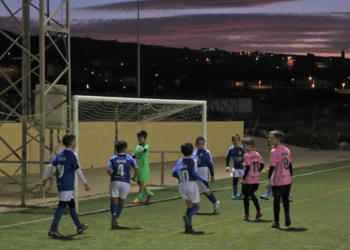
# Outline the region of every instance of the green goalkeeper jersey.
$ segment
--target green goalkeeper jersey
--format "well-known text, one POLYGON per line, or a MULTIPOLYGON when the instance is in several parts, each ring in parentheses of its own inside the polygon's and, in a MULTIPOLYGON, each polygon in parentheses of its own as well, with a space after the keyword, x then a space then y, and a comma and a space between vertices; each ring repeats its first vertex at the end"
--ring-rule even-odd
POLYGON ((139 170, 139 172, 149 172, 149 164, 148 160, 149 154, 149 145, 145 143, 146 144, 141 145, 137 145, 135 150, 134 154, 136 157, 136 162, 138 166, 139 170), (139 152, 138 149, 139 146, 141 146, 145 148, 145 151, 143 152, 139 152))

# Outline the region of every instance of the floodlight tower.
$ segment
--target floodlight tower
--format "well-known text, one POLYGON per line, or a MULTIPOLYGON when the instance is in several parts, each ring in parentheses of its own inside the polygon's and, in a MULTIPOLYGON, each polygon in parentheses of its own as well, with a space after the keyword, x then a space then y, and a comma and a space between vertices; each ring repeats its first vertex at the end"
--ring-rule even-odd
MULTIPOLYGON (((46 164, 51 159, 51 153, 46 141, 46 131, 50 128, 50 139, 54 129, 61 130, 70 130, 71 122, 70 98, 71 94, 70 43, 70 0, 50 0, 50 4, 44 0, 34 1, 39 5, 35 5, 33 0, 23 0, 21 5, 19 1, 3 0, 0 3, 8 14, 8 18, 0 24, 0 39, 8 40, 9 47, 0 48, 0 128, 7 121, 16 119, 22 123, 22 137, 21 146, 17 149, 18 142, 7 141, 0 137, 0 142, 10 153, 5 158, 0 157, 0 162, 8 165, 15 164, 20 164, 21 174, 21 181, 15 181, 21 188, 21 201, 11 203, 26 206, 26 194, 30 191, 27 186, 27 172, 28 164, 40 165, 38 175, 42 175, 46 164), (7 70, 1 60, 12 60, 9 56, 14 49, 21 50, 22 54, 22 62, 20 72, 17 80, 12 80, 10 66, 7 70), (29 143, 35 143, 39 145, 40 156, 35 158, 29 155, 27 150, 29 143), (55 51, 59 63, 48 67, 46 58, 49 50, 55 51), (13 27, 7 24, 12 21, 20 34, 14 35, 4 31, 1 26, 13 27), (16 94, 17 99, 15 104, 2 97, 6 96, 11 92, 16 94), (31 30, 35 30, 34 36, 38 35, 39 40, 32 43, 31 30), (32 21, 31 17, 39 20, 39 25, 32 21), (55 111, 60 109, 60 115, 55 111), (31 89, 35 84, 35 91, 31 89), (36 132, 29 133, 29 129, 36 132), (16 7, 12 7, 16 4, 20 4, 16 7), (22 90, 18 89, 21 84, 22 90), (47 6, 47 12, 44 11, 47 6)), ((12 181, 16 179, 5 171, 1 170, 2 174, 12 181)), ((42 198, 46 194, 42 192, 42 198)))

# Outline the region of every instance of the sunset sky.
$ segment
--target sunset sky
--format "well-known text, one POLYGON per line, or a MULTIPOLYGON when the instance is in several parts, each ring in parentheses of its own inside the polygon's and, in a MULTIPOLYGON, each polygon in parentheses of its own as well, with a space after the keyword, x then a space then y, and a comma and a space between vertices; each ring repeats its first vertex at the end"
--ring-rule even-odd
MULTIPOLYGON (((350 59, 350 0, 140 0, 140 42, 144 44, 196 49, 204 47, 215 47, 229 51, 258 51, 291 54, 300 54, 313 53, 318 56, 339 56, 342 49, 346 51, 346 57, 350 59)), ((117 40, 123 42, 136 42, 137 1, 113 0, 71 0, 71 35, 75 36, 106 40, 117 40)), ((0 3, 0 29, 16 31, 14 22, 3 23, 4 18, 9 15, 4 6, 0 3)), ((14 12, 21 6, 22 0, 5 0, 6 5, 14 12)), ((31 26, 37 26, 38 12, 33 10, 30 15, 33 19, 31 26)), ((62 0, 49 0, 52 9, 59 4, 62 0)), ((59 12, 55 18, 59 19, 63 16, 59 12)), ((33 0, 34 5, 38 6, 38 0, 33 0)))

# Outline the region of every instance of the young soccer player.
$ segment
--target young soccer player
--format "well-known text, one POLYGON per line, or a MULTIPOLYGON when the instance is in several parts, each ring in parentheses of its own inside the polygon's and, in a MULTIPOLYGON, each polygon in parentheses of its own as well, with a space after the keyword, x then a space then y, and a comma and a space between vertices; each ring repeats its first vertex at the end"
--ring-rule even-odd
POLYGON ((137 138, 139 143, 136 147, 133 158, 135 158, 137 164, 139 168, 139 172, 136 179, 137 183, 139 186, 139 192, 136 198, 134 199, 133 204, 137 204, 140 203, 142 198, 143 192, 145 192, 147 196, 146 201, 147 202, 149 202, 151 198, 152 198, 154 194, 148 189, 145 182, 150 180, 150 169, 148 160, 149 152, 149 146, 146 142, 147 136, 147 132, 143 130, 141 130, 141 131, 137 133, 137 138))
POLYGON ((115 146, 117 154, 110 159, 107 172, 111 177, 110 189, 110 193, 111 201, 110 208, 112 215, 112 221, 111 225, 112 229, 117 229, 119 226, 118 220, 122 211, 124 205, 124 201, 127 197, 128 193, 130 189, 130 169, 133 168, 133 177, 131 178, 134 182, 138 172, 138 167, 136 163, 132 157, 128 154, 127 143, 124 141, 118 141, 115 146))
MULTIPOLYGON (((264 195, 261 195, 260 198, 265 200, 269 200, 270 195, 272 190, 271 185, 269 189, 268 187, 264 195)), ((272 150, 274 147, 269 140, 269 137, 267 140, 267 145, 270 150, 272 150)), ((291 201, 292 196, 293 195, 289 194, 288 199, 291 201)), ((266 170, 269 171, 269 169, 266 170)))
POLYGON ((179 160, 176 165, 172 171, 172 176, 179 180, 179 191, 182 197, 186 202, 187 208, 186 213, 183 217, 185 224, 185 233, 194 233, 192 226, 192 218, 200 208, 200 195, 198 189, 197 180, 201 181, 204 185, 208 187, 208 182, 199 175, 197 171, 197 167, 196 162, 191 156, 193 152, 193 147, 192 143, 185 143, 181 145, 181 151, 184 157, 179 160))
POLYGON ((244 151, 245 151, 243 164, 244 168, 244 174, 241 181, 242 182, 242 186, 244 197, 244 205, 245 215, 243 220, 248 221, 250 220, 249 215, 249 197, 251 198, 257 211, 256 215, 256 219, 260 219, 263 215, 257 198, 254 193, 258 190, 260 179, 260 173, 264 167, 264 164, 261 155, 253 149, 255 145, 255 142, 253 138, 243 138, 242 141, 244 151))
POLYGON ((226 158, 226 170, 228 173, 230 168, 229 166, 229 162, 231 157, 233 160, 232 170, 231 175, 233 178, 233 195, 230 199, 237 199, 242 197, 244 193, 240 192, 241 193, 237 194, 238 187, 238 183, 239 179, 243 177, 244 173, 243 167, 242 162, 243 164, 243 159, 244 151, 242 146, 241 145, 241 140, 239 134, 234 134, 236 135, 233 135, 231 141, 232 139, 233 146, 230 147, 227 153, 226 158))
POLYGON ((270 166, 268 176, 268 182, 267 187, 272 186, 272 191, 274 198, 274 203, 273 207, 274 213, 274 223, 272 224, 272 228, 279 228, 280 226, 279 220, 280 206, 280 200, 282 199, 285 215, 285 226, 287 227, 291 225, 290 213, 289 202, 288 198, 293 180, 292 178, 293 174, 292 163, 290 152, 288 148, 281 144, 281 141, 284 135, 282 131, 278 130, 275 130, 270 132, 269 140, 274 147, 271 151, 270 156, 270 166))
POLYGON ((65 149, 58 153, 46 170, 39 184, 44 186, 50 174, 54 167, 56 167, 56 180, 59 197, 59 202, 54 217, 51 227, 48 233, 48 236, 59 238, 65 237, 58 231, 58 225, 67 205, 69 206, 69 211, 72 218, 77 228, 77 233, 80 234, 84 232, 90 225, 81 223, 78 217, 75 206, 75 201, 73 197, 74 188, 75 172, 84 184, 86 192, 90 190, 90 189, 84 176, 79 165, 77 155, 72 151, 76 146, 76 139, 75 135, 71 134, 65 134, 62 139, 65 149))
MULTIPOLYGON (((208 181, 208 177, 209 173, 210 173, 211 178, 211 182, 215 182, 214 172, 214 168, 211 154, 209 150, 205 149, 205 141, 204 137, 200 136, 196 138, 196 142, 195 144, 197 148, 198 149, 193 152, 192 156, 197 162, 198 172, 201 177, 205 180, 208 181)), ((219 208, 220 203, 209 189, 208 187, 204 185, 202 181, 197 181, 198 186, 200 194, 204 194, 212 203, 214 207, 213 211, 211 212, 216 213, 217 213, 219 208)))

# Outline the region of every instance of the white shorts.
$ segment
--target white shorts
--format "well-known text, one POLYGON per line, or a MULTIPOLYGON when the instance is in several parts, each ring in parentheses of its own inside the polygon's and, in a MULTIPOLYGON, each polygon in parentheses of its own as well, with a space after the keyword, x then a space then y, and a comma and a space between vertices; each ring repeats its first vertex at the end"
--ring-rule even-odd
MULTIPOLYGON (((205 180, 208 181, 209 170, 208 167, 200 167, 199 169, 198 167, 198 172, 201 177, 205 180)), ((203 182, 197 180, 197 184, 199 189, 199 193, 202 194, 202 193, 210 191, 209 188, 206 187, 203 183, 203 182)))
POLYGON ((186 200, 191 201, 192 205, 193 204, 200 202, 200 196, 197 183, 196 181, 190 181, 188 182, 180 182, 179 187, 179 191, 183 199, 186 200))
POLYGON ((59 191, 58 193, 59 199, 60 201, 64 201, 68 202, 72 199, 74 199, 73 193, 75 192, 73 191, 59 191))
POLYGON ((198 187, 198 190, 200 194, 210 191, 210 189, 205 186, 203 182, 197 180, 196 182, 198 187))
POLYGON ((130 189, 130 184, 125 182, 117 181, 112 181, 110 184, 110 197, 115 198, 126 199, 130 189))
POLYGON ((232 168, 232 171, 230 176, 232 177, 236 177, 241 178, 244 176, 244 169, 236 169, 232 168))

